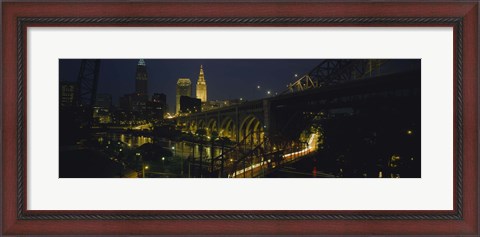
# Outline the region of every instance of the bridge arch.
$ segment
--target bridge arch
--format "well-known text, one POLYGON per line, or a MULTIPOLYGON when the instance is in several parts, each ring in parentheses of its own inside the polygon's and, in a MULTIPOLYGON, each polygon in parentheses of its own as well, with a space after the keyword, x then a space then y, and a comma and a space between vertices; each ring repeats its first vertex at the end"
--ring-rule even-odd
POLYGON ((241 142, 243 140, 248 136, 247 140, 245 141, 248 145, 248 143, 253 144, 257 144, 263 141, 264 137, 264 127, 262 122, 257 116, 253 115, 249 115, 242 119, 242 120, 239 127, 240 127, 239 133, 241 142))
POLYGON ((194 120, 193 120, 189 122, 188 127, 188 131, 192 132, 190 133, 195 133, 197 129, 197 122, 194 120))
POLYGON ((201 119, 199 120, 198 121, 198 122, 195 132, 199 129, 206 129, 206 124, 205 120, 201 119))
POLYGON ((237 133, 236 127, 237 128, 235 121, 230 116, 226 116, 221 122, 219 128, 219 136, 222 137, 226 137, 233 141, 236 141, 237 133))
POLYGON ((217 120, 213 118, 212 118, 208 121, 206 129, 207 133, 207 136, 211 136, 212 134, 212 132, 218 132, 217 125, 217 120))

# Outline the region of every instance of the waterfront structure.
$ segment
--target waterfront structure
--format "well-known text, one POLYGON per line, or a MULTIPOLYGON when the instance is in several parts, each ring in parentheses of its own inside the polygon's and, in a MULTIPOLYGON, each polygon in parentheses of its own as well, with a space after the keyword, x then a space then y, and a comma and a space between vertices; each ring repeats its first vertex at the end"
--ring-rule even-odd
POLYGON ((192 87, 191 82, 189 78, 179 78, 177 82, 176 91, 176 113, 177 115, 180 111, 180 100, 181 96, 186 96, 191 97, 192 95, 192 87))
POLYGON ((202 103, 207 101, 207 87, 206 82, 204 77, 203 66, 201 64, 199 76, 196 86, 196 98, 200 99, 202 103))

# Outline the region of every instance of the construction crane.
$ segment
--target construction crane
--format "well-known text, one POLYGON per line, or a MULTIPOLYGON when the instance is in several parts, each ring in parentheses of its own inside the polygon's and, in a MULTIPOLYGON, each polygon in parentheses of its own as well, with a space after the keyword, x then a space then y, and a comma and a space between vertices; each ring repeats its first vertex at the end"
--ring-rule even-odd
POLYGON ((83 121, 82 127, 91 128, 93 121, 93 108, 96 98, 98 81, 99 79, 100 59, 84 59, 81 61, 79 73, 77 78, 75 95, 74 100, 74 104, 81 110, 81 114, 78 116, 81 116, 83 121))

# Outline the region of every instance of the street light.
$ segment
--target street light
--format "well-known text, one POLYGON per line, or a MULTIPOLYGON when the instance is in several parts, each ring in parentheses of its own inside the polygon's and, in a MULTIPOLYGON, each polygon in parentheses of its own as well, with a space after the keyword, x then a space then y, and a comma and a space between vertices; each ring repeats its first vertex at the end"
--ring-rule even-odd
POLYGON ((144 164, 142 161, 142 178, 145 178, 145 170, 148 170, 149 166, 144 164))

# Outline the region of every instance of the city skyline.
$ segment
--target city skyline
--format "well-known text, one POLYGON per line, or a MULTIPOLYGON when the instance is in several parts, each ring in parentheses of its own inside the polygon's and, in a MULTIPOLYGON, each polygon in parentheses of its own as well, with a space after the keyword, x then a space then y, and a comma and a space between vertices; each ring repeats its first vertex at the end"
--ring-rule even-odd
POLYGON ((59 91, 60 120, 60 177, 202 178, 350 178, 354 177, 399 178, 421 177, 421 59, 296 59, 178 60, 117 60, 83 59, 80 64, 78 78, 75 82, 75 61, 61 60, 59 91), (177 110, 177 115, 166 114, 166 100, 170 106, 170 111, 177 110), (112 96, 116 102, 120 95, 119 108, 112 107, 112 96))
MULTIPOLYGON (((300 75, 307 73, 322 61, 321 59, 276 59, 272 60, 266 59, 144 59, 148 77, 148 92, 149 98, 155 93, 166 93, 169 112, 175 112, 176 93, 176 83, 179 78, 189 78, 192 83, 192 97, 196 96, 196 87, 199 76, 199 69, 202 64, 206 79, 208 86, 208 100, 221 100, 236 99, 253 100, 258 99, 279 93, 286 89, 286 85, 294 81, 295 74, 300 75), (236 90, 224 90, 226 86, 230 86, 236 90)), ((101 59, 98 93, 106 93, 112 95, 113 104, 118 107, 120 96, 135 92, 136 72, 139 59, 101 59)), ((81 60, 74 59, 62 60, 60 62, 60 80, 69 81, 75 81, 77 78, 81 60)))

